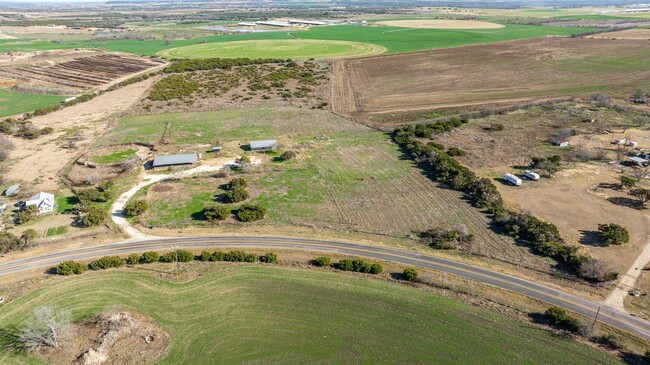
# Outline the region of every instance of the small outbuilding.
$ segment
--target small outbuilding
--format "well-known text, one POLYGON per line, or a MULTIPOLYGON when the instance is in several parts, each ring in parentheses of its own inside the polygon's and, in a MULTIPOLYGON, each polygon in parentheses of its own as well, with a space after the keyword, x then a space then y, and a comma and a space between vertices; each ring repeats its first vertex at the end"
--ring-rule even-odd
POLYGON ((50 213, 54 210, 55 198, 54 194, 47 193, 43 192, 39 192, 39 193, 33 196, 26 201, 25 206, 36 206, 38 214, 43 214, 50 213))
POLYGON ((167 155, 163 156, 159 156, 154 159, 151 166, 155 169, 158 168, 163 168, 175 166, 186 166, 195 164, 198 160, 198 156, 195 152, 191 154, 167 155))
POLYGON ((261 141, 251 141, 249 144, 251 152, 252 151, 267 151, 276 150, 278 145, 276 140, 263 140, 261 141))
POLYGON ((16 195, 16 193, 20 188, 20 184, 16 184, 9 187, 5 190, 5 196, 12 196, 16 195))
POLYGON ((557 139, 559 140, 555 140, 551 143, 555 146, 562 147, 566 147, 569 145, 569 141, 566 139, 557 139))
POLYGON ((639 165, 644 166, 650 163, 650 160, 644 158, 638 157, 629 157, 629 160, 639 165))

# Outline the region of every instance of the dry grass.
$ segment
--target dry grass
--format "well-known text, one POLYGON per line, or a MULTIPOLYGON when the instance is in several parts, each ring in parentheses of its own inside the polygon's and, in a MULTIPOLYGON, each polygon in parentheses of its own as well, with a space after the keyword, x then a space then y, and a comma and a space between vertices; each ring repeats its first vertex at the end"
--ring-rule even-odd
POLYGON ((630 29, 619 31, 610 32, 602 33, 590 36, 588 38, 601 39, 610 39, 625 40, 629 40, 650 41, 650 29, 644 28, 640 28, 636 29, 630 29))
POLYGON ((547 38, 486 45, 480 45, 413 53, 335 61, 333 68, 333 95, 332 106, 334 111, 340 114, 364 120, 374 113, 395 113, 404 111, 527 99, 541 97, 581 94, 604 90, 628 94, 637 86, 646 85, 650 79, 650 44, 646 45, 633 41, 547 38))

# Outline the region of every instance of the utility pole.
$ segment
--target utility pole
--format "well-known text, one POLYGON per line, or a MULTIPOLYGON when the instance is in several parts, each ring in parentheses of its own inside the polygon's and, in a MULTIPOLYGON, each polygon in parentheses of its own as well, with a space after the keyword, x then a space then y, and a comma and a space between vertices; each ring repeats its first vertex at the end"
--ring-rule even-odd
POLYGON ((590 332, 593 332, 593 330, 597 321, 597 317, 598 318, 601 307, 602 306, 599 306, 593 322, 591 328, 590 332))
POLYGON ((180 274, 180 263, 178 257, 178 250, 179 246, 177 245, 176 245, 172 247, 175 251, 176 269, 177 267, 176 273, 177 271, 177 280, 179 280, 180 274))

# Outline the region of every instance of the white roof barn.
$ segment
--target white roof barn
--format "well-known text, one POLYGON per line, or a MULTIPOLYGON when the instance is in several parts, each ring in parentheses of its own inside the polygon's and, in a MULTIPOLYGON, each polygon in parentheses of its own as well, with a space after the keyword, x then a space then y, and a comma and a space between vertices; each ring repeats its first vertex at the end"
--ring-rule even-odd
POLYGON ((47 193, 43 192, 39 192, 39 193, 33 196, 28 200, 26 201, 25 206, 36 206, 39 214, 49 213, 53 211, 54 207, 55 200, 54 198, 54 194, 47 193))
POLYGON ((9 187, 5 190, 5 195, 8 196, 12 196, 16 194, 20 187, 20 184, 16 184, 9 187))
POLYGON ((251 151, 264 151, 273 150, 277 148, 277 141, 275 140, 262 140, 260 141, 252 141, 249 143, 251 151))
POLYGON ((198 159, 198 155, 195 153, 190 154, 186 154, 172 155, 160 156, 156 157, 153 161, 153 168, 165 167, 169 166, 190 165, 196 163, 198 159))

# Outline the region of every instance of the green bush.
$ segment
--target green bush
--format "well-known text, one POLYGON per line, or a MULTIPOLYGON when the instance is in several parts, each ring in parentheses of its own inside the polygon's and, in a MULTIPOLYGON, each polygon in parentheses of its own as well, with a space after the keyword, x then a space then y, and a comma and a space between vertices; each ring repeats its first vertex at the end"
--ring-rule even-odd
POLYGON ((143 213, 148 209, 148 205, 146 201, 142 200, 135 200, 137 201, 132 201, 127 204, 124 208, 124 212, 127 218, 128 217, 135 217, 143 213))
POLYGON ((84 227, 88 227, 97 226, 105 222, 107 218, 107 213, 102 209, 98 207, 94 206, 90 206, 87 210, 85 215, 82 217, 81 222, 84 227))
MULTIPOLYGON (((205 252, 205 258, 203 252, 201 256, 201 260, 207 259, 209 261, 216 261, 239 262, 255 262, 257 258, 255 254, 243 252, 243 251, 234 250, 234 251, 223 252, 221 251, 216 251, 211 254, 205 252)), ((259 258, 261 262, 268 262, 266 261, 261 261, 267 259, 262 259, 263 256, 259 258)), ((270 253, 266 255, 274 255, 276 254, 270 253)), ((277 255, 274 259, 277 260, 277 255)), ((271 259, 271 257, 268 258, 271 259)))
POLYGON ((160 256, 160 262, 168 263, 172 262, 176 262, 178 259, 178 262, 189 262, 194 260, 194 255, 191 251, 181 249, 181 250, 172 251, 160 256))
POLYGON ((206 220, 211 221, 221 221, 226 219, 230 216, 231 212, 231 208, 225 205, 210 204, 204 207, 202 213, 206 220))
POLYGON ((403 274, 402 275, 405 280, 409 281, 414 282, 417 280, 418 276, 418 272, 415 268, 411 267, 408 267, 403 270, 403 274))
POLYGON ((36 217, 37 213, 37 207, 34 205, 29 205, 31 206, 26 206, 15 215, 15 223, 18 225, 28 222, 36 217))
POLYGON ((160 255, 158 252, 152 251, 147 251, 142 254, 141 258, 141 262, 144 263, 152 263, 160 261, 160 255))
POLYGON ((263 207, 246 203, 241 205, 237 211, 237 217, 240 221, 245 222, 250 222, 260 220, 264 218, 266 214, 266 209, 263 207))
POLYGON ((149 95, 149 100, 160 101, 165 101, 175 99, 182 99, 190 97, 194 92, 198 90, 200 85, 198 83, 191 80, 184 75, 170 75, 157 82, 153 87, 149 95))
POLYGON ((633 188, 636 184, 636 180, 627 176, 623 175, 620 176, 621 186, 624 188, 629 189, 633 188))
POLYGON ((78 262, 72 261, 64 261, 56 266, 56 273, 60 275, 64 275, 66 276, 74 274, 81 274, 87 269, 87 265, 78 262))
POLYGON ((567 311, 560 307, 552 306, 546 310, 544 314, 548 321, 553 325, 563 328, 572 332, 578 332, 580 327, 579 320, 575 317, 571 316, 567 311))
POLYGON ((117 256, 105 256, 97 260, 93 261, 88 265, 90 269, 95 270, 100 270, 120 267, 124 265, 124 261, 121 257, 117 256))
POLYGON ((224 195, 224 200, 229 203, 236 203, 241 202, 247 200, 250 196, 248 192, 248 191, 243 188, 238 187, 227 191, 224 195))
POLYGON ((383 272, 383 266, 378 263, 371 263, 361 259, 342 259, 334 266, 338 269, 344 271, 351 271, 364 273, 377 274, 383 272))
POLYGON ((259 258, 259 261, 263 263, 277 263, 277 254, 273 253, 274 252, 270 252, 263 255, 262 254, 259 258))
POLYGON ((466 151, 456 147, 450 147, 447 152, 448 155, 451 156, 464 156, 466 155, 466 151))
POLYGON ((488 129, 491 131, 503 131, 505 127, 504 126, 504 125, 497 123, 492 123, 488 129))
POLYGON ((32 229, 27 229, 21 234, 20 238, 26 243, 28 243, 32 241, 38 237, 38 234, 36 230, 32 229))
POLYGON ((200 261, 215 261, 211 259, 214 257, 213 256, 212 253, 206 251, 202 251, 199 257, 200 261))
POLYGON ((612 333, 605 333, 598 339, 600 343, 612 349, 620 349, 624 347, 624 344, 623 337, 619 335, 612 333))
POLYGON ((80 201, 89 202, 93 202, 98 200, 100 196, 100 194, 98 190, 94 188, 88 188, 82 190, 77 193, 77 196, 80 201))
POLYGON ((322 256, 317 258, 312 261, 313 265, 321 267, 329 267, 331 264, 331 260, 329 257, 325 256, 322 256))
MULTIPOLYGON (((242 177, 238 177, 240 178, 235 178, 230 181, 226 186, 227 191, 228 190, 241 189, 246 189, 248 186, 247 180, 242 177)), ((247 161, 250 162, 250 161, 251 160, 247 161)))
POLYGON ((131 265, 136 265, 140 263, 140 255, 138 254, 132 254, 128 256, 128 263, 131 265))
POLYGON ((599 224, 598 227, 599 234, 605 245, 621 245, 625 243, 629 242, 629 233, 627 229, 619 225, 614 223, 608 224, 599 224))

